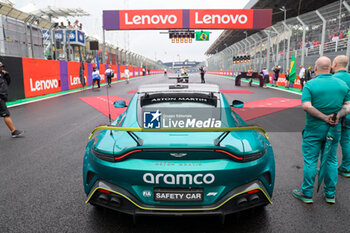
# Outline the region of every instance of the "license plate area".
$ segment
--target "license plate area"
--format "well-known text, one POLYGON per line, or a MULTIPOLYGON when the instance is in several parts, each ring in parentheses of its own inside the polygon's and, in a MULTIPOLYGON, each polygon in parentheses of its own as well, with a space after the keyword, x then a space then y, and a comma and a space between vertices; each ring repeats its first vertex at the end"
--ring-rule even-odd
POLYGON ((166 188, 154 188, 154 201, 165 202, 202 202, 203 200, 203 189, 180 189, 176 188, 172 189, 166 188))

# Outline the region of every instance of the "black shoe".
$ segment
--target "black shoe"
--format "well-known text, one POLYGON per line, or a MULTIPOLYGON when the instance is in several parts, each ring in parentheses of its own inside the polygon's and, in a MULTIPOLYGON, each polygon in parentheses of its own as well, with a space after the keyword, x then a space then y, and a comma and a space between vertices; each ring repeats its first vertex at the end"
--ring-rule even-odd
POLYGON ((23 136, 24 132, 25 131, 16 130, 11 133, 13 139, 14 138, 15 138, 23 136))

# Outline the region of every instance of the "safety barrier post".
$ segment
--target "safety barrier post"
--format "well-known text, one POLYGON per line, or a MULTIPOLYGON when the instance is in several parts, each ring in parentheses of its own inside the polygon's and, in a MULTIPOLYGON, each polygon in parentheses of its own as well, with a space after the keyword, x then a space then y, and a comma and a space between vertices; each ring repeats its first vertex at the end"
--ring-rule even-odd
MULTIPOLYGON (((249 37, 245 38, 245 40, 248 44, 248 46, 249 46, 247 51, 247 55, 251 55, 250 54, 251 47, 252 45, 248 39, 248 38, 249 37)), ((246 72, 249 68, 248 67, 250 67, 250 64, 246 63, 247 67, 246 66, 246 72)))
POLYGON ((267 55, 266 68, 269 69, 270 69, 270 55, 271 39, 270 34, 268 30, 264 30, 264 31, 267 35, 268 36, 267 47, 267 55))
POLYGON ((279 44, 280 34, 273 25, 272 27, 271 25, 271 27, 275 32, 277 34, 276 41, 276 50, 275 65, 278 65, 279 61, 279 44))
POLYGON ((286 67, 285 71, 289 69, 289 60, 290 44, 290 37, 292 36, 292 32, 288 25, 284 22, 281 23, 284 25, 285 29, 289 30, 288 31, 288 35, 287 50, 285 53, 286 59, 286 67))
MULTIPOLYGON (((256 57, 257 51, 257 42, 254 38, 253 36, 249 37, 253 40, 254 44, 254 60, 253 64, 254 70, 258 71, 257 70, 257 55, 256 57)), ((250 60, 253 61, 253 59, 250 60)))
POLYGON ((325 37, 326 33, 326 21, 324 17, 322 15, 318 10, 315 10, 316 14, 320 17, 323 23, 322 30, 321 40, 321 44, 318 46, 320 47, 319 50, 319 55, 322 56, 323 56, 324 52, 325 37))
POLYGON ((305 43, 306 31, 306 27, 305 23, 301 20, 299 16, 296 17, 296 18, 301 24, 303 28, 302 44, 302 48, 301 53, 302 51, 301 58, 301 64, 304 68, 304 63, 305 47, 305 43))

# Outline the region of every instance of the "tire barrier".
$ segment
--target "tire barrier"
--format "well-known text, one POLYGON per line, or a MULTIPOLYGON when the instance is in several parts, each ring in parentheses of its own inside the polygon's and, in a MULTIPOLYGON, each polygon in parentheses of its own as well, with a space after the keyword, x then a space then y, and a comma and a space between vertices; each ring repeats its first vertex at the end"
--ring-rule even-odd
MULTIPOLYGON (((82 88, 84 83, 89 87, 92 83, 92 69, 95 64, 90 63, 70 62, 54 60, 50 60, 27 58, 9 57, 1 56, 0 60, 5 66, 5 70, 9 72, 11 77, 11 83, 9 87, 9 102, 13 101, 55 93, 82 88)), ((124 73, 127 68, 129 70, 130 78, 156 74, 163 74, 164 70, 146 69, 144 73, 142 67, 137 67, 118 65, 110 65, 115 74, 111 81, 121 80, 125 79, 124 73)), ((108 66, 107 64, 100 64, 101 84, 108 82, 104 74, 108 66)))

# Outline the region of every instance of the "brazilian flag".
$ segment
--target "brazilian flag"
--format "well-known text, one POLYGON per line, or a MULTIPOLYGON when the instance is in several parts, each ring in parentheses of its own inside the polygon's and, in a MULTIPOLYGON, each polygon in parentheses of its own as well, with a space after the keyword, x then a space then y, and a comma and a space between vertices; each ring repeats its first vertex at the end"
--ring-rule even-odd
POLYGON ((196 34, 196 41, 209 41, 209 34, 210 32, 197 31, 196 34))
POLYGON ((293 51, 291 63, 290 65, 289 76, 290 83, 294 84, 295 81, 297 77, 296 73, 295 58, 294 52, 293 51))

